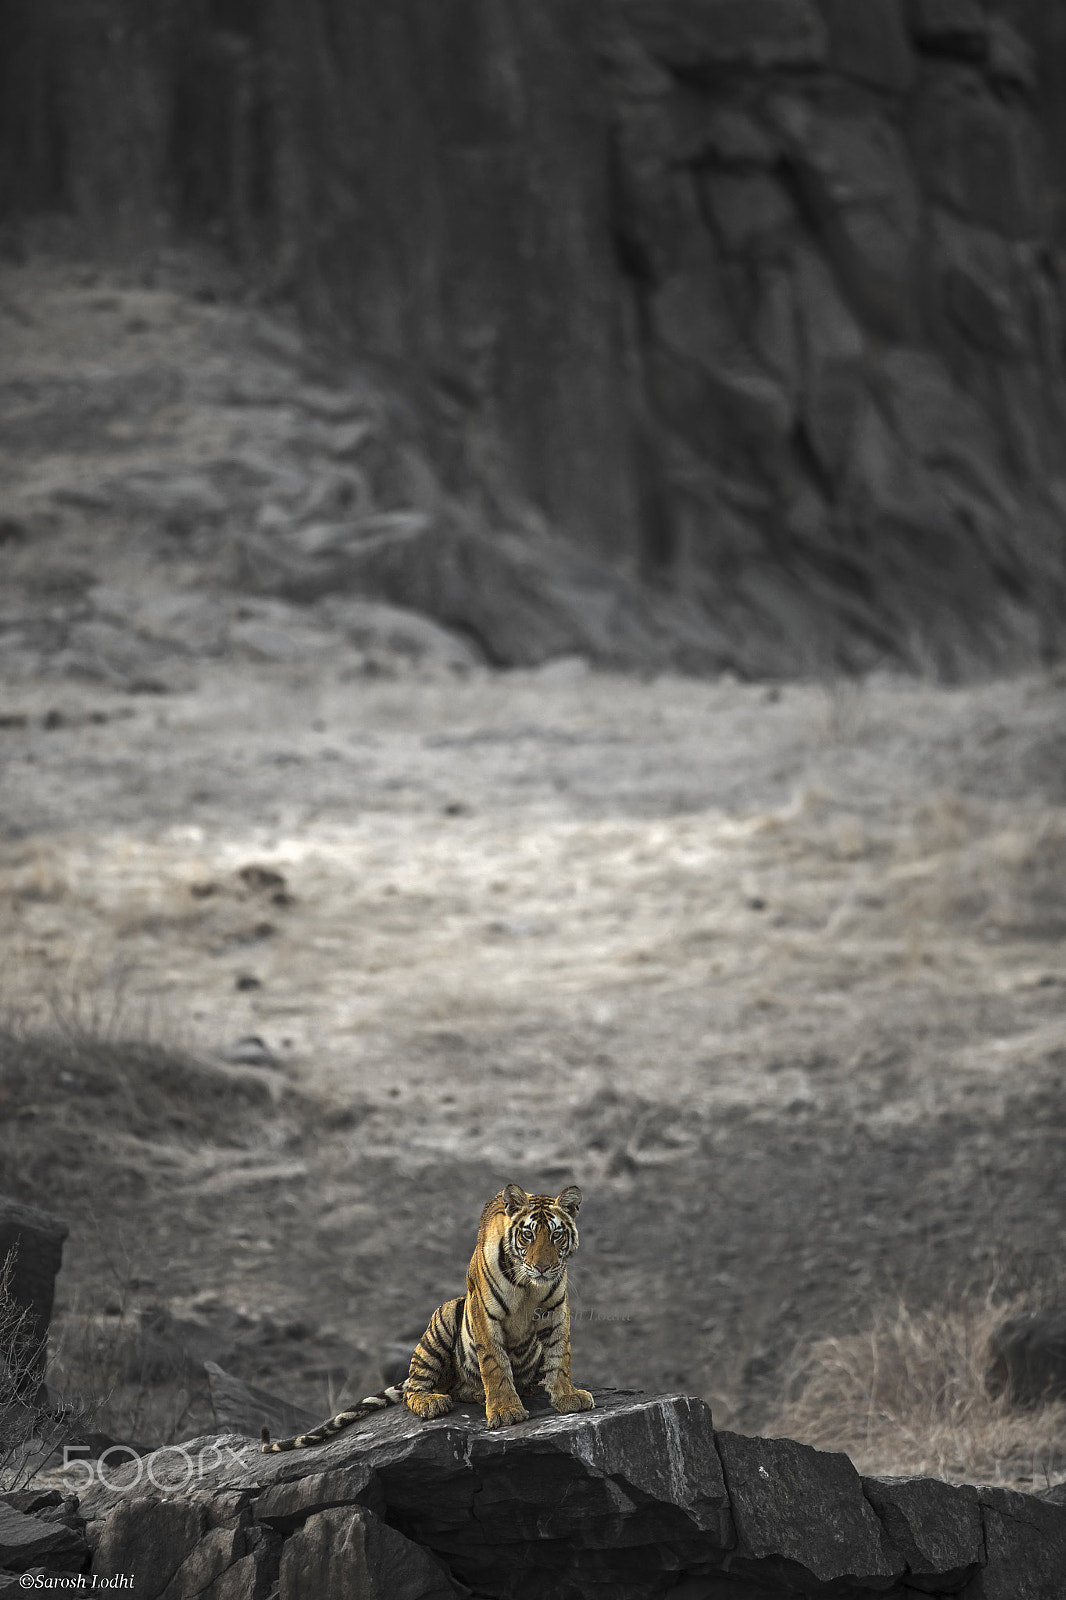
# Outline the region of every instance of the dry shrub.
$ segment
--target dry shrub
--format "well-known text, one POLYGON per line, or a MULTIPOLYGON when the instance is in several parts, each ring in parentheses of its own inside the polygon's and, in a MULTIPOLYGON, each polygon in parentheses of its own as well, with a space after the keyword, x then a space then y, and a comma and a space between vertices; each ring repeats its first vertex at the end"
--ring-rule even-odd
POLYGON ((866 1333, 817 1340, 791 1374, 786 1399, 763 1433, 791 1437, 820 1448, 846 1451, 862 1472, 892 1475, 930 1475, 948 1480, 1007 1484, 1036 1491, 1066 1477, 1066 1404, 1058 1403, 1023 1411, 1011 1405, 1005 1395, 992 1396, 986 1385, 992 1333, 1008 1317, 1024 1309, 1019 1302, 995 1303, 990 1299, 977 1308, 914 1311, 903 1303, 883 1313, 866 1333))
POLYGON ((1060 812, 1047 812, 1028 835, 1023 835, 1022 846, 1013 865, 1012 902, 1009 908, 1010 921, 1016 931, 1030 937, 1060 939, 1066 931, 1066 820, 1060 812))
POLYGON ((41 1366, 46 1346, 30 1308, 16 1300, 10 1290, 16 1254, 13 1248, 0 1263, 0 1492, 26 1487, 35 1477, 53 1451, 87 1415, 73 1406, 53 1405, 41 1383, 41 1366))
POLYGON ((65 1316, 49 1370, 49 1383, 67 1398, 66 1404, 78 1413, 91 1416, 93 1429, 117 1439, 155 1447, 189 1435, 197 1426, 210 1427, 211 1415, 204 1395, 195 1395, 191 1383, 193 1376, 181 1350, 146 1336, 145 1319, 124 1305, 109 1312, 76 1303, 65 1316))

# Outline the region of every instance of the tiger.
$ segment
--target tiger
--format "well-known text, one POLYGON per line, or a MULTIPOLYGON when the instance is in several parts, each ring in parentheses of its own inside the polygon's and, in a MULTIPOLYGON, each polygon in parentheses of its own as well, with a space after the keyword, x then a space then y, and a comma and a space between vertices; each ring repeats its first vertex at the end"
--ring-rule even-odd
POLYGON ((412 1355, 408 1375, 401 1385, 388 1387, 304 1434, 271 1442, 267 1428, 262 1431, 262 1453, 314 1447, 385 1406, 402 1403, 424 1422, 447 1414, 456 1401, 484 1402, 488 1430, 522 1423, 530 1416, 520 1399, 544 1388, 555 1411, 566 1414, 594 1409, 594 1395, 572 1384, 567 1264, 578 1248, 577 1214, 583 1197, 575 1184, 554 1197, 530 1194, 514 1182, 487 1201, 481 1214, 476 1244, 467 1272, 467 1293, 437 1307, 412 1355))

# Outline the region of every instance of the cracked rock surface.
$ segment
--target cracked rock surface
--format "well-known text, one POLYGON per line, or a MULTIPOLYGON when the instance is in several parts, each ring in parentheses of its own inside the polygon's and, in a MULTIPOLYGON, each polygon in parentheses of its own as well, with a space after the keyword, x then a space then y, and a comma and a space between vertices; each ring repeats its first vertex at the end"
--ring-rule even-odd
POLYGON ((715 1431, 708 1406, 694 1397, 605 1391, 592 1414, 562 1417, 535 1400, 529 1425, 490 1434, 477 1407, 460 1405, 446 1417, 424 1425, 400 1409, 372 1419, 317 1449, 266 1458, 240 1435, 208 1436, 160 1454, 151 1467, 136 1462, 87 1490, 81 1505, 98 1575, 136 1569, 142 1599, 192 1600, 193 1595, 287 1597, 317 1593, 417 1600, 467 1594, 500 1600, 583 1600, 590 1595, 651 1600, 673 1593, 691 1600, 823 1596, 844 1600, 961 1595, 967 1600, 1060 1600, 1066 1563, 1066 1509, 1033 1496, 924 1479, 862 1479, 848 1458, 783 1439, 762 1439, 715 1431))

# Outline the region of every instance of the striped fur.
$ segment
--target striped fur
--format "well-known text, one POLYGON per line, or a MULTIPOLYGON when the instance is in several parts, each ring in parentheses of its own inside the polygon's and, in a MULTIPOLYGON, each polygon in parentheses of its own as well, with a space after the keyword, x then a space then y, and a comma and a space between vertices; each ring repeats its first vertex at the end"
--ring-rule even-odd
POLYGON ((363 1399, 357 1407, 339 1413, 307 1433, 291 1438, 271 1442, 268 1429, 262 1428, 262 1453, 279 1452, 312 1446, 324 1442, 348 1427, 379 1410, 402 1402, 406 1379, 404 1385, 388 1387, 376 1394, 363 1399))
POLYGON ((438 1307, 412 1356, 408 1378, 398 1389, 386 1390, 295 1439, 270 1443, 264 1433, 263 1451, 301 1448, 321 1442, 385 1405, 401 1400, 424 1421, 448 1413, 456 1400, 484 1402, 490 1430, 520 1422, 529 1417, 519 1398, 544 1388, 557 1412, 566 1413, 592 1409, 593 1395, 572 1385, 570 1377, 570 1330, 566 1267, 578 1244, 576 1217, 581 1201, 580 1191, 572 1185, 556 1197, 530 1194, 513 1182, 486 1204, 480 1220, 477 1242, 467 1273, 467 1293, 438 1307))

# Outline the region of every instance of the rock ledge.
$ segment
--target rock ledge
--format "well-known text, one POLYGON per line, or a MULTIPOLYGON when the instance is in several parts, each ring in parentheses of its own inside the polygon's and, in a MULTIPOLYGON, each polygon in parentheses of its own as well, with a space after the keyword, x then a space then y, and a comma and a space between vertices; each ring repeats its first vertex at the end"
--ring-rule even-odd
POLYGON ((694 1397, 605 1391, 592 1414, 559 1418, 539 1399, 526 1426, 490 1434, 478 1407, 459 1406, 446 1418, 423 1425, 400 1409, 371 1419, 318 1450, 268 1457, 240 1435, 209 1436, 131 1464, 87 1488, 80 1505, 96 1575, 135 1574, 138 1600, 289 1600, 313 1592, 322 1600, 357 1594, 391 1600, 429 1600, 465 1594, 509 1600, 651 1600, 673 1593, 680 1600, 834 1596, 836 1600, 902 1600, 919 1595, 959 1596, 966 1600, 1062 1600, 1066 1570, 1066 1509, 1032 1496, 924 1479, 861 1478, 848 1458, 783 1439, 750 1438, 714 1429, 708 1406, 694 1397))

